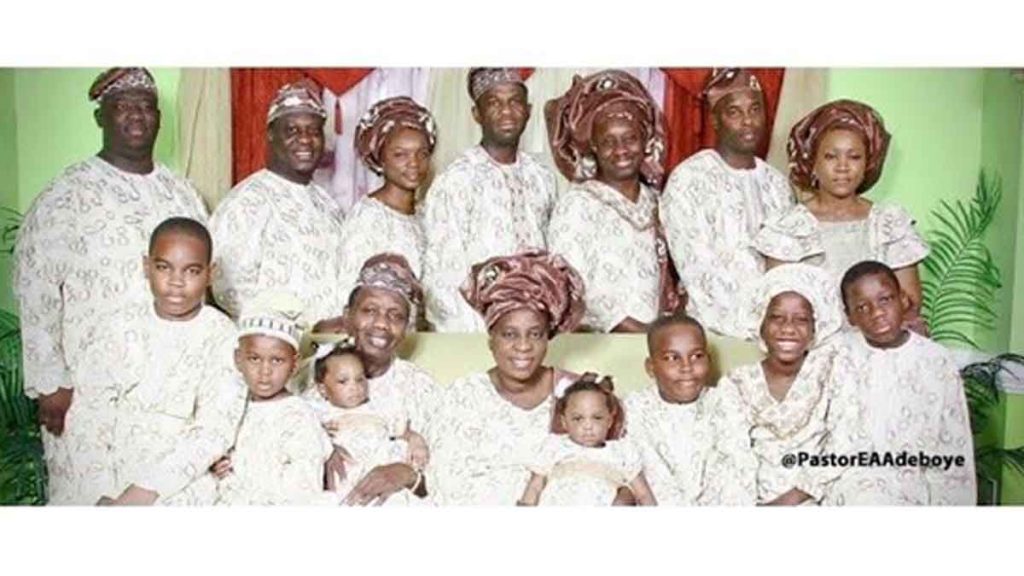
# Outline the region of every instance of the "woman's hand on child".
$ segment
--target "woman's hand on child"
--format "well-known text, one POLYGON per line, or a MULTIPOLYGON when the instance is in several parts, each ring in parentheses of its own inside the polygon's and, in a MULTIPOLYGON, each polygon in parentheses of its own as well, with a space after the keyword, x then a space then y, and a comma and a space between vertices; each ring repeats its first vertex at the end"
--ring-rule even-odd
POLYGON ((47 429, 53 435, 60 436, 63 432, 66 414, 71 404, 73 396, 73 389, 67 388, 59 388, 56 392, 46 395, 40 395, 38 398, 38 413, 39 423, 47 429))
POLYGON ((210 468, 210 472, 219 480, 223 479, 233 472, 232 464, 229 455, 226 455, 215 462, 210 468))

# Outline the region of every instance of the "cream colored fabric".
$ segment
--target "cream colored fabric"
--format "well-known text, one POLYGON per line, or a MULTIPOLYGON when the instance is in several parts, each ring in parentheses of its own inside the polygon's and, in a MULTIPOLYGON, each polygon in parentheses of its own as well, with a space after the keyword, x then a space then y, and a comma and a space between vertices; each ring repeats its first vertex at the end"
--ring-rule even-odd
POLYGON ((385 252, 395 253, 405 257, 413 274, 418 278, 422 278, 422 260, 426 242, 419 219, 414 215, 406 215, 394 210, 378 200, 366 196, 357 202, 345 221, 341 235, 339 294, 347 302, 365 262, 370 257, 385 252))
POLYGON ((631 439, 609 440, 601 447, 586 447, 574 443, 567 434, 549 434, 526 464, 529 471, 546 477, 546 484, 539 498, 539 506, 609 506, 615 498, 618 488, 627 485, 639 476, 643 466, 639 450, 631 439))
POLYGON ((230 70, 226 68, 182 68, 178 89, 178 163, 187 178, 194 184, 210 210, 214 210, 224 193, 230 189, 232 173, 232 131, 230 70))
POLYGON ((801 203, 766 223, 754 240, 754 247, 762 254, 783 262, 805 261, 824 268, 834 276, 836 287, 846 270, 862 260, 877 260, 895 269, 915 265, 926 258, 929 252, 929 245, 915 230, 913 217, 903 208, 897 204, 877 203, 872 205, 866 219, 852 222, 821 222, 801 203))
POLYGON ((530 411, 518 408, 500 396, 485 372, 476 372, 459 379, 445 390, 439 415, 429 432, 428 441, 433 453, 428 472, 428 486, 435 503, 442 505, 514 505, 523 493, 530 475, 524 463, 540 449, 548 434, 553 403, 551 396, 530 411))
POLYGON ((232 505, 287 505, 332 504, 341 501, 338 494, 323 491, 323 464, 333 451, 331 443, 312 410, 301 398, 290 395, 273 400, 257 402, 250 400, 247 404, 231 457, 233 472, 218 483, 218 503, 232 505))
POLYGON ((426 318, 438 332, 481 332, 486 330, 482 319, 461 295, 459 288, 468 276, 472 266, 493 257, 516 254, 529 249, 546 249, 545 233, 554 201, 555 186, 553 173, 528 154, 520 152, 512 165, 496 163, 480 145, 466 151, 434 181, 419 211, 426 240, 422 280, 426 294, 426 318))
POLYGON ((744 328, 736 326, 733 310, 740 300, 744 288, 764 273, 764 260, 750 245, 764 222, 792 206, 793 197, 785 176, 758 158, 754 169, 738 170, 730 167, 715 150, 705 150, 690 157, 673 170, 661 198, 660 218, 664 227, 673 261, 689 294, 688 312, 703 322, 705 327, 728 335, 743 336, 744 328))
POLYGON ((642 184, 637 201, 632 203, 614 188, 595 180, 590 180, 581 184, 575 184, 560 196, 554 207, 547 233, 550 251, 563 256, 581 275, 585 285, 583 326, 597 332, 609 332, 628 317, 644 323, 654 321, 658 314, 660 275, 655 238, 655 217, 658 202, 656 192, 642 184))
POLYGON ((61 387, 71 387, 68 372, 92 325, 122 308, 129 308, 140 314, 153 302, 141 268, 152 230, 169 216, 186 216, 205 222, 207 213, 193 186, 159 163, 149 175, 126 173, 96 156, 68 167, 37 196, 25 216, 16 241, 13 288, 18 299, 24 352, 24 390, 29 397, 52 393, 61 387))
POLYGON ((786 68, 772 132, 767 162, 782 173, 788 175, 788 154, 786 148, 791 127, 807 114, 828 100, 828 69, 816 68, 786 68))
POLYGON ((843 394, 844 383, 837 377, 836 364, 840 349, 836 346, 827 344, 810 351, 785 397, 780 402, 770 395, 762 366, 758 362, 731 371, 718 385, 735 393, 722 394, 724 420, 718 425, 731 431, 747 430, 749 435, 749 453, 738 452, 731 462, 731 470, 716 471, 714 478, 740 478, 745 486, 753 479, 755 488, 754 496, 759 504, 769 502, 796 487, 818 500, 822 497, 823 487, 833 482, 834 478, 821 478, 821 471, 806 467, 784 465, 784 457, 804 452, 821 456, 830 436, 840 421, 855 427, 857 405, 849 395, 843 394))
POLYGON ((661 398, 655 384, 626 395, 624 401, 627 435, 639 447, 642 458, 644 475, 660 507, 719 503, 704 501, 707 469, 711 449, 714 443, 714 431, 707 408, 710 398, 717 391, 713 387, 705 390, 697 400, 688 404, 669 403, 661 398))
POLYGON ((302 186, 265 169, 250 176, 233 188, 220 204, 211 219, 210 231, 214 241, 214 257, 217 267, 213 280, 213 294, 219 304, 234 318, 261 293, 268 290, 286 290, 296 294, 305 308, 306 319, 311 323, 341 315, 345 299, 339 292, 342 220, 340 207, 316 184, 302 186))
POLYGON ((948 469, 911 467, 895 468, 859 468, 844 476, 832 499, 836 504, 974 505, 976 501, 976 484, 972 438, 963 384, 954 361, 946 349, 928 339, 911 332, 907 342, 895 349, 880 349, 869 346, 859 331, 843 334, 851 361, 842 377, 863 404, 862 428, 868 439, 855 447, 859 450, 880 452, 956 456, 963 457, 964 466, 952 466, 948 469))

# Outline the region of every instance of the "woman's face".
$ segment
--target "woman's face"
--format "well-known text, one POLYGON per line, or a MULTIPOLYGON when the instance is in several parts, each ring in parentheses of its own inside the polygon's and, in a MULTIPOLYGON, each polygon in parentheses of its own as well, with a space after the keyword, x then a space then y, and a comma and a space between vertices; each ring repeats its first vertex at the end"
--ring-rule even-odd
POLYGON ((596 120, 591 138, 591 147, 596 159, 598 169, 597 176, 599 180, 620 182, 638 178, 644 155, 644 133, 638 121, 619 116, 604 115, 596 120))
POLYGON ((818 182, 819 193, 825 193, 837 198, 844 198, 855 196, 865 177, 867 157, 865 142, 858 133, 844 129, 834 129, 827 132, 822 138, 816 151, 813 172, 818 182))
POLYGON ((810 348, 814 335, 814 317, 812 305, 802 296, 794 292, 784 292, 774 297, 769 304, 762 322, 760 334, 768 347, 768 356, 782 363, 793 363, 801 360, 810 348))
POLYGON ((531 382, 542 369, 548 346, 548 320, 545 314, 529 308, 523 308, 507 313, 499 319, 489 333, 489 346, 498 371, 506 379, 521 382, 531 382))
POLYGON ((411 128, 400 128, 388 136, 381 152, 381 160, 384 170, 383 175, 386 181, 395 185, 403 191, 414 193, 423 183, 427 176, 430 165, 431 153, 426 135, 419 131, 411 128))

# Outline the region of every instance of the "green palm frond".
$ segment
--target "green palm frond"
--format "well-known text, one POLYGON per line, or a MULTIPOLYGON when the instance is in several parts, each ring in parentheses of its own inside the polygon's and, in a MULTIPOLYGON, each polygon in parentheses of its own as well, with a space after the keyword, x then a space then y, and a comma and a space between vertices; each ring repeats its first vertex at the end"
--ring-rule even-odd
POLYGON ((36 421, 36 404, 24 395, 23 384, 22 353, 19 322, 17 316, 0 309, 0 431, 9 431, 34 426, 36 421))
POLYGON ((976 472, 984 477, 999 479, 1004 465, 1019 474, 1024 476, 1024 446, 1012 449, 1007 449, 989 446, 977 449, 975 456, 976 472))
POLYGON ((975 194, 967 205, 959 199, 952 203, 944 201, 931 214, 942 226, 929 234, 930 254, 922 263, 928 275, 922 282, 922 303, 921 312, 931 328, 931 337, 938 342, 960 343, 976 349, 978 344, 963 330, 969 327, 993 329, 996 316, 994 309, 995 291, 1001 287, 1000 272, 983 240, 984 235, 993 221, 1002 197, 1001 181, 997 175, 989 179, 983 170, 979 175, 975 194))
POLYGON ((1007 368, 1007 364, 1016 364, 1024 366, 1024 356, 1012 353, 1006 353, 994 357, 986 361, 978 362, 967 365, 960 370, 968 403, 972 432, 977 434, 986 429, 989 419, 988 413, 998 405, 999 399, 999 388, 996 380, 1001 373, 1012 374, 1007 368))
POLYGON ((8 207, 0 207, 0 252, 8 254, 13 254, 14 246, 17 234, 22 224, 23 216, 20 212, 8 207))

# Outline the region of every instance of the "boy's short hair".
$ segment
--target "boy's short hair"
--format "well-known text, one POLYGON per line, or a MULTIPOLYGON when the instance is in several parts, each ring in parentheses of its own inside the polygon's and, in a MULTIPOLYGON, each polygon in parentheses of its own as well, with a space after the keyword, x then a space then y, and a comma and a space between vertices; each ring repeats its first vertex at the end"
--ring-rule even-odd
POLYGON ((847 299, 849 289, 858 281, 862 278, 873 275, 882 275, 890 279, 897 288, 900 288, 900 283, 895 273, 890 267, 883 263, 872 260, 866 260, 858 263, 850 267, 843 276, 840 285, 841 296, 843 303, 844 309, 849 310, 847 299))
POLYGON ((207 228, 201 223, 193 219, 185 217, 171 217, 160 223, 153 231, 150 237, 148 249, 148 254, 152 256, 157 242, 161 236, 174 233, 186 235, 198 240, 204 244, 206 248, 206 253, 205 260, 208 265, 212 258, 212 247, 213 243, 212 238, 207 228))
POLYGON ((649 324, 646 333, 646 339, 649 354, 653 354, 653 344, 655 336, 661 331, 672 326, 691 326, 696 328, 706 343, 707 339, 705 330, 702 324, 696 319, 688 315, 684 312, 677 312, 673 314, 665 316, 660 316, 655 320, 649 324))

